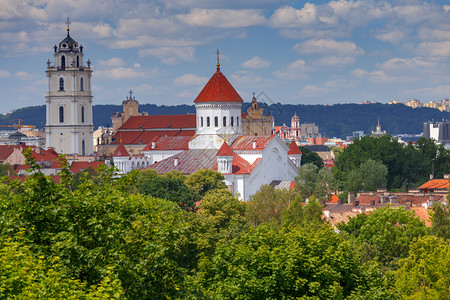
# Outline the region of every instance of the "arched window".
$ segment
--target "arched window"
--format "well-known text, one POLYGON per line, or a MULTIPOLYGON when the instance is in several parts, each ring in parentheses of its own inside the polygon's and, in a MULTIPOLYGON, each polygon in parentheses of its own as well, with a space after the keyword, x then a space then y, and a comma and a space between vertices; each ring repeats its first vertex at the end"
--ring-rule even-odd
POLYGON ((201 117, 200 120, 200 127, 203 127, 204 126, 203 123, 204 125, 203 121, 203 117, 201 117))
POLYGON ((85 107, 83 106, 81 106, 81 122, 84 123, 85 121, 85 107))
POLYGON ((59 90, 62 91, 64 90, 64 79, 61 77, 59 80, 59 90))
POLYGON ((231 123, 230 126, 233 127, 234 127, 234 118, 232 115, 231 119, 231 123))
POLYGON ((224 115, 223 120, 223 127, 226 127, 227 125, 226 121, 226 117, 224 115))
POLYGON ((210 127, 210 117, 207 117, 206 120, 207 123, 207 127, 210 127))
POLYGON ((81 145, 82 147, 81 152, 82 156, 85 156, 86 154, 85 144, 85 140, 82 140, 81 145))
POLYGON ((61 67, 64 68, 65 68, 65 56, 62 56, 61 59, 61 67))
POLYGON ((236 126, 239 126, 239 117, 236 117, 236 126))
POLYGON ((62 123, 64 122, 64 108, 65 107, 61 106, 59 108, 59 122, 62 123))
POLYGON ((77 62, 76 63, 78 68, 79 66, 79 56, 77 56, 77 62))
POLYGON ((214 117, 215 128, 216 127, 220 126, 218 124, 218 117, 216 117, 218 116, 214 117))
POLYGON ((84 89, 84 79, 82 76, 80 79, 80 90, 83 91, 84 89))

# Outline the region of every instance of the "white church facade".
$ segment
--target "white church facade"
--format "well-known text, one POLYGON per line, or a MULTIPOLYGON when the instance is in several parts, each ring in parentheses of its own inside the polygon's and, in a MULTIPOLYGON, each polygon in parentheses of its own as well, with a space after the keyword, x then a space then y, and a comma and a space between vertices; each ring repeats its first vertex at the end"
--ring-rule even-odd
POLYGON ((47 78, 46 109, 46 123, 45 127, 46 135, 46 146, 54 148, 56 152, 65 154, 92 155, 94 151, 93 146, 93 122, 92 107, 93 97, 91 87, 91 78, 92 72, 89 59, 85 65, 84 59, 83 46, 78 44, 70 35, 70 23, 67 19, 67 36, 60 42, 58 46, 54 45, 54 61, 53 65, 48 59, 46 72, 47 78))
POLYGON ((140 155, 129 155, 124 145, 120 144, 113 155, 114 165, 118 167, 121 173, 127 173, 133 169, 131 163, 136 169, 138 160, 141 167, 146 166, 155 170, 160 174, 176 170, 188 175, 202 169, 211 169, 216 170, 224 175, 226 184, 230 190, 242 200, 246 201, 264 184, 270 184, 275 181, 293 181, 297 175, 301 162, 301 152, 294 141, 288 146, 277 135, 267 136, 244 136, 241 127, 241 115, 242 99, 220 70, 220 65, 217 61, 217 70, 194 101, 196 109, 196 127, 195 134, 191 136, 163 136, 156 137, 141 151, 140 155))

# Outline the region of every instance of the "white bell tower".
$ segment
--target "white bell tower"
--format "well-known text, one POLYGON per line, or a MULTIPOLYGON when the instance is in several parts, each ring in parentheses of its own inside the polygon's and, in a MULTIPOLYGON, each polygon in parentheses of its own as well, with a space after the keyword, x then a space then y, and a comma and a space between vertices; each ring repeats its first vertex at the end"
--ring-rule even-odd
POLYGON ((46 100, 46 123, 45 127, 46 135, 46 146, 54 148, 59 153, 64 154, 93 155, 93 123, 92 106, 93 98, 91 88, 91 73, 90 60, 87 61, 87 65, 84 64, 83 55, 83 47, 70 37, 70 21, 67 17, 67 37, 60 42, 59 47, 54 45, 54 65, 48 59, 46 73, 48 81, 46 100))

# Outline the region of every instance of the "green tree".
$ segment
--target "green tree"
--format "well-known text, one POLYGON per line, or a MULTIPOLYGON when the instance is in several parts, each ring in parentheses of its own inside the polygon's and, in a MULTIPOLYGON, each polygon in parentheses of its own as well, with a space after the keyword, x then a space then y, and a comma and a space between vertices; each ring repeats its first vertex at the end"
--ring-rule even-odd
POLYGON ((209 169, 201 169, 196 172, 191 174, 187 177, 185 181, 186 185, 195 191, 201 198, 209 191, 213 189, 225 189, 226 187, 224 183, 224 178, 223 174, 213 170, 209 169))
POLYGON ((185 184, 185 176, 176 172, 170 172, 160 176, 155 170, 149 169, 138 172, 136 180, 136 187, 138 192, 146 195, 150 195, 154 197, 166 199, 176 203, 182 208, 186 210, 191 210, 195 208, 195 203, 198 199, 198 198, 194 191, 185 184))
POLYGON ((399 261, 399 268, 395 273, 395 285, 402 299, 450 299, 450 245, 446 240, 433 236, 427 236, 423 237, 419 237, 418 240, 411 244, 408 256, 399 261))
MULTIPOLYGON (((444 206, 439 203, 435 203, 432 207, 431 215, 432 227, 431 232, 435 235, 442 238, 446 239, 450 239, 450 206, 444 206)), ((447 201, 449 201, 450 196, 447 196, 447 201)))
POLYGON ((386 187, 387 167, 381 163, 373 160, 369 159, 362 163, 359 168, 350 171, 347 179, 346 188, 347 191, 357 192, 362 190, 367 191, 375 191, 379 188, 383 188, 386 187))
POLYGON ((324 166, 322 158, 315 152, 303 146, 299 146, 299 150, 300 149, 302 153, 302 157, 301 161, 302 165, 310 163, 312 163, 318 167, 319 169, 324 167, 322 166, 324 166))
POLYGON ((0 176, 4 176, 9 175, 9 174, 12 169, 10 164, 6 163, 7 164, 1 163, 0 164, 0 176))
POLYGON ((313 195, 320 201, 327 200, 334 189, 335 191, 335 183, 332 174, 325 169, 319 169, 315 164, 310 163, 301 166, 299 170, 299 175, 295 179, 296 187, 304 198, 308 198, 313 195))
POLYGON ((359 244, 363 246, 362 250, 371 259, 377 259, 384 265, 393 268, 398 259, 406 257, 408 252, 410 243, 416 238, 422 236, 427 235, 429 231, 423 222, 415 215, 413 211, 408 211, 403 207, 398 207, 392 208, 388 206, 376 210, 367 216, 362 214, 350 219, 348 223, 340 223, 337 225, 338 229, 347 233, 354 237, 359 244))

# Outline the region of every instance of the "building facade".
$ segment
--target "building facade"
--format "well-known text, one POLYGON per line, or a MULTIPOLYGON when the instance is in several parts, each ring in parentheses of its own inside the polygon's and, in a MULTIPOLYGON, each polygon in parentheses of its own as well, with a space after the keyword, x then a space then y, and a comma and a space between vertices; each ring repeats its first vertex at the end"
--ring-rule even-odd
POLYGON ((54 148, 57 153, 67 154, 89 155, 94 153, 93 144, 93 123, 92 106, 93 98, 91 88, 91 79, 92 71, 90 65, 90 60, 85 66, 84 59, 83 46, 78 44, 70 35, 70 23, 68 19, 67 23, 67 36, 59 44, 59 46, 54 45, 54 61, 53 65, 48 59, 46 72, 48 85, 47 84, 46 105, 46 123, 45 127, 46 135, 46 146, 54 148))
POLYGON ((242 130, 244 135, 249 136, 265 136, 272 135, 273 131, 273 116, 265 116, 264 113, 263 108, 259 106, 254 94, 251 102, 251 106, 247 110, 247 114, 244 114, 242 118, 242 130))

